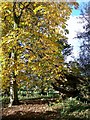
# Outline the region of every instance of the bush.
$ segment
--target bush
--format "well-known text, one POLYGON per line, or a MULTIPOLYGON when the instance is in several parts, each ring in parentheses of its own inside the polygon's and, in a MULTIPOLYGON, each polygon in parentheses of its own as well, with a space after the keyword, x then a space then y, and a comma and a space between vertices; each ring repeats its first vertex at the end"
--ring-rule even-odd
POLYGON ((0 100, 2 103, 3 108, 4 107, 7 106, 8 102, 9 104, 9 97, 1 97, 0 100))
POLYGON ((71 120, 77 120, 75 119, 80 120, 89 120, 90 105, 88 104, 83 103, 78 100, 75 98, 69 98, 65 100, 60 103, 60 102, 56 104, 54 104, 54 106, 58 106, 58 111, 60 115, 60 116, 62 119, 71 120))

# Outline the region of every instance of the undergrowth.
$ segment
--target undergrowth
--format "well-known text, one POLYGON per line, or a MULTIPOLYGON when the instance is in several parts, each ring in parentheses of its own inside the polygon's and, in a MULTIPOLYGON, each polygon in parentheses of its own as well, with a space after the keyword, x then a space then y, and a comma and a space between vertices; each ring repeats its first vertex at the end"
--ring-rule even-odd
POLYGON ((89 104, 85 103, 84 103, 80 101, 75 98, 68 98, 68 99, 61 101, 57 102, 59 103, 54 103, 53 105, 58 112, 60 116, 55 120, 61 120, 59 119, 64 120, 90 120, 90 104, 88 103, 89 104))

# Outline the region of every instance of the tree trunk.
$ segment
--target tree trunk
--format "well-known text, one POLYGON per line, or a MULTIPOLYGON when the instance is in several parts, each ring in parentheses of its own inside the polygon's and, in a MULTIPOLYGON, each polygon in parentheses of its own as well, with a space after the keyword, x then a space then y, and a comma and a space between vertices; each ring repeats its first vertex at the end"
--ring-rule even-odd
POLYGON ((10 83, 10 102, 8 107, 11 107, 13 103, 14 99, 14 95, 13 84, 13 80, 11 80, 10 83))
POLYGON ((14 99, 13 103, 14 105, 19 104, 18 95, 18 90, 16 80, 12 83, 15 83, 13 84, 14 92, 14 99))
POLYGON ((11 80, 10 91, 10 102, 8 107, 12 107, 10 106, 15 105, 19 104, 18 95, 18 90, 16 80, 15 81, 11 80))
MULTIPOLYGON (((14 70, 11 72, 10 81, 10 103, 8 107, 12 107, 10 106, 15 105, 19 103, 18 98, 18 92, 16 80, 16 76, 14 70)), ((9 54, 11 54, 10 57, 10 58, 14 59, 15 62, 17 60, 17 56, 14 50, 14 48, 11 53, 9 54)), ((15 63, 14 64, 13 60, 11 65, 13 66, 15 63)))
MULTIPOLYGON (((10 106, 15 105, 19 103, 18 96, 18 92, 16 80, 16 76, 14 70, 13 70, 10 77, 11 77, 10 86, 10 102, 9 107, 12 107, 10 106)), ((21 12, 19 16, 17 16, 15 9, 16 11, 16 3, 14 0, 13 5, 13 13, 14 23, 14 27, 13 25, 14 29, 19 28, 20 19, 23 11, 22 9, 21 12)), ((15 50, 15 49, 12 48, 12 50, 10 54, 9 58, 11 58, 15 61, 17 61, 17 54, 15 50)), ((12 62, 12 66, 16 63, 12 62)))

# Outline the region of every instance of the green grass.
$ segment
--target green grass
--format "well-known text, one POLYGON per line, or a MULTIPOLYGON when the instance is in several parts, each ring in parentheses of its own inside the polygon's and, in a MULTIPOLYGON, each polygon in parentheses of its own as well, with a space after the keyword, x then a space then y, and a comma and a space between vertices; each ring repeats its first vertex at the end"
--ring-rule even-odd
POLYGON ((65 100, 54 104, 55 107, 57 107, 57 110, 60 115, 61 119, 64 120, 89 120, 90 118, 90 104, 83 103, 78 100, 75 99, 77 98, 69 98, 65 100))

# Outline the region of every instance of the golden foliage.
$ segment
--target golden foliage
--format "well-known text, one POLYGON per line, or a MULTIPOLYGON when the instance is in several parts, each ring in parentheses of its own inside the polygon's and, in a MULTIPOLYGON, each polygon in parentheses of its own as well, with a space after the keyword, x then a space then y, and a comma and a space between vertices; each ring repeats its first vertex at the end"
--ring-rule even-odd
POLYGON ((6 81, 10 81, 11 73, 13 72, 16 77, 18 84, 20 80, 34 79, 32 78, 34 77, 28 78, 28 74, 35 75, 39 76, 38 77, 38 78, 42 76, 43 80, 47 79, 48 80, 52 79, 53 80, 55 79, 54 78, 58 76, 58 72, 61 71, 63 62, 64 62, 63 57, 61 52, 63 48, 61 44, 59 44, 60 39, 66 39, 65 32, 66 26, 66 22, 69 17, 71 13, 71 9, 69 5, 66 3, 51 3, 46 2, 46 3, 33 2, 29 3, 25 2, 17 3, 4 2, 0 3, 0 9, 2 12, 2 18, 1 16, 2 22, 2 42, 0 46, 2 50, 2 52, 0 52, 0 54, 2 57, 2 59, 0 59, 2 66, 2 70, 1 74, 2 78, 2 83, 4 84, 5 83, 6 85, 6 81), (18 27, 14 27, 16 23, 17 25, 18 23, 18 27), (19 20, 17 24, 15 19, 19 20), (61 29, 58 28, 59 25, 61 29))

